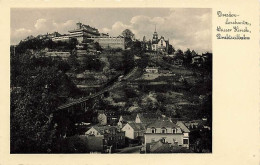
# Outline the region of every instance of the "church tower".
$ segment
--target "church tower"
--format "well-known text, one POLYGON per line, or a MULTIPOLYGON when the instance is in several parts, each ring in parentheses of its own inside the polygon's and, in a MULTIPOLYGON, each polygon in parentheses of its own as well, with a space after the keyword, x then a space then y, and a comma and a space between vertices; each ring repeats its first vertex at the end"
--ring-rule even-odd
POLYGON ((155 42, 158 40, 158 35, 156 31, 156 24, 155 27, 155 31, 154 32, 152 41, 155 42))

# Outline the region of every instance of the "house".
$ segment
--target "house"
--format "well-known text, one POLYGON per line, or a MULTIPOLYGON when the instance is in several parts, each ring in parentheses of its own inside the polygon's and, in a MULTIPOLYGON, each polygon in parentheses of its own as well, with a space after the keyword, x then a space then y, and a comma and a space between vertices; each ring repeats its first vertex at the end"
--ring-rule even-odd
POLYGON ((146 73, 158 73, 158 67, 146 67, 145 70, 146 73))
POLYGON ((139 113, 136 115, 135 122, 136 123, 141 123, 146 126, 146 125, 156 121, 159 117, 157 117, 161 114, 155 113, 139 113))
POLYGON ((184 122, 185 126, 189 128, 190 129, 196 129, 203 125, 202 122, 203 124, 202 120, 191 120, 193 121, 188 121, 184 122))
POLYGON ((121 130, 118 127, 114 126, 105 126, 95 125, 97 126, 92 126, 89 130, 85 132, 85 135, 88 136, 103 137, 104 141, 104 148, 108 147, 112 147, 114 149, 121 148, 125 146, 125 132, 121 130))
POLYGON ((189 135, 190 131, 182 121, 178 121, 177 120, 176 125, 180 127, 183 133, 183 141, 186 141, 188 143, 183 143, 183 147, 189 148, 189 135))
POLYGON ((152 49, 153 51, 162 52, 166 52, 166 53, 168 52, 169 44, 169 40, 165 40, 165 39, 162 35, 159 39, 158 36, 158 35, 156 31, 156 27, 155 30, 155 31, 153 35, 152 44, 152 49))
POLYGON ((189 131, 187 127, 184 127, 185 125, 177 122, 176 124, 171 121, 171 120, 164 118, 160 119, 157 120, 157 121, 147 125, 145 134, 144 135, 146 150, 148 152, 149 152, 151 148, 148 147, 152 145, 151 144, 155 142, 160 141, 163 143, 165 143, 169 144, 173 146, 177 146, 177 145, 185 148, 189 148, 189 139, 188 135, 189 131))
POLYGON ((121 130, 125 132, 125 137, 126 137, 133 140, 133 139, 137 139, 139 137, 143 137, 145 132, 145 128, 143 124, 142 123, 138 123, 130 122, 132 123, 128 123, 125 125, 124 126, 121 130))
POLYGON ((112 125, 116 125, 118 120, 118 114, 116 112, 110 111, 105 111, 105 115, 107 116, 107 124, 112 125))
POLYGON ((121 115, 119 118, 119 122, 121 122, 125 124, 129 122, 134 122, 136 118, 137 117, 133 114, 131 115, 121 115))
POLYGON ((200 67, 205 60, 203 57, 203 56, 198 55, 194 57, 193 56, 191 64, 196 65, 199 67, 200 67))
POLYGON ((116 125, 118 120, 118 114, 115 112, 111 111, 97 110, 97 120, 100 125, 116 125))
POLYGON ((100 111, 98 114, 97 118, 100 125, 107 125, 107 115, 103 112, 105 111, 100 111))

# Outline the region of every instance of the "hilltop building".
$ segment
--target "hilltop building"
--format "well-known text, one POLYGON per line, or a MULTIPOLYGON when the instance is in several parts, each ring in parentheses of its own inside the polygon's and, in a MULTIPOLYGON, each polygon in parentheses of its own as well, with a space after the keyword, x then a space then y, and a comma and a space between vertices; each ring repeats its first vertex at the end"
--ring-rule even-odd
POLYGON ((168 53, 169 47, 169 38, 167 41, 163 36, 159 37, 155 26, 155 30, 153 34, 152 40, 147 41, 145 36, 143 37, 142 46, 144 50, 158 52, 164 53, 168 53))
POLYGON ((88 39, 92 39, 94 42, 98 42, 101 47, 101 48, 105 49, 114 48, 119 48, 123 50, 125 49, 125 40, 123 36, 114 37, 104 36, 102 36, 97 37, 92 37, 88 39))
POLYGON ((164 52, 168 52, 169 44, 169 40, 166 40, 162 35, 159 39, 158 37, 158 33, 156 32, 156 28, 155 26, 155 31, 153 35, 152 42, 152 49, 153 51, 164 52))
POLYGON ((100 36, 100 34, 98 30, 98 29, 92 27, 88 25, 85 25, 79 22, 80 23, 76 23, 76 29, 70 30, 69 31, 68 30, 69 34, 63 35, 57 37, 53 37, 52 40, 55 41, 67 41, 71 38, 75 38, 77 39, 79 43, 81 43, 87 38, 95 36, 100 36))
POLYGON ((85 25, 81 23, 77 23, 76 25, 76 29, 71 30, 67 31, 70 33, 63 35, 59 35, 52 38, 53 41, 56 42, 60 41, 64 42, 68 42, 71 38, 76 38, 79 43, 84 43, 90 41, 88 40, 92 40, 94 42, 98 42, 103 49, 110 48, 116 48, 125 49, 125 41, 124 37, 120 36, 116 37, 112 37, 107 34, 109 33, 101 33, 95 28, 88 25, 85 25))

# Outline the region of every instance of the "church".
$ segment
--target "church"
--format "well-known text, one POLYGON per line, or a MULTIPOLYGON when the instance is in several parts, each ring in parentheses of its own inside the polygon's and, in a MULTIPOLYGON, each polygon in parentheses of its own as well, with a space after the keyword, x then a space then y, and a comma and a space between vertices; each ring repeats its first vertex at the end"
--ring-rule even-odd
POLYGON ((162 35, 159 39, 158 34, 156 31, 156 27, 155 26, 155 31, 154 31, 152 40, 146 41, 145 35, 143 38, 143 44, 145 45, 143 45, 146 50, 151 50, 155 52, 168 53, 169 47, 169 38, 167 41, 162 35))
POLYGON ((158 36, 158 35, 156 31, 156 27, 155 26, 155 31, 153 35, 152 42, 152 49, 153 51, 162 52, 168 52, 169 44, 169 38, 167 41, 162 35, 159 39, 158 36))

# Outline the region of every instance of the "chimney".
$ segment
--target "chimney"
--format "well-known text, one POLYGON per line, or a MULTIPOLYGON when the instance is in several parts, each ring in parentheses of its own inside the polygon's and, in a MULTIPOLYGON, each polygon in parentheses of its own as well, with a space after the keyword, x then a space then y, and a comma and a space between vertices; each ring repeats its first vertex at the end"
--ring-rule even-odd
POLYGON ((78 22, 77 24, 76 22, 77 29, 81 29, 82 25, 82 23, 78 22))

